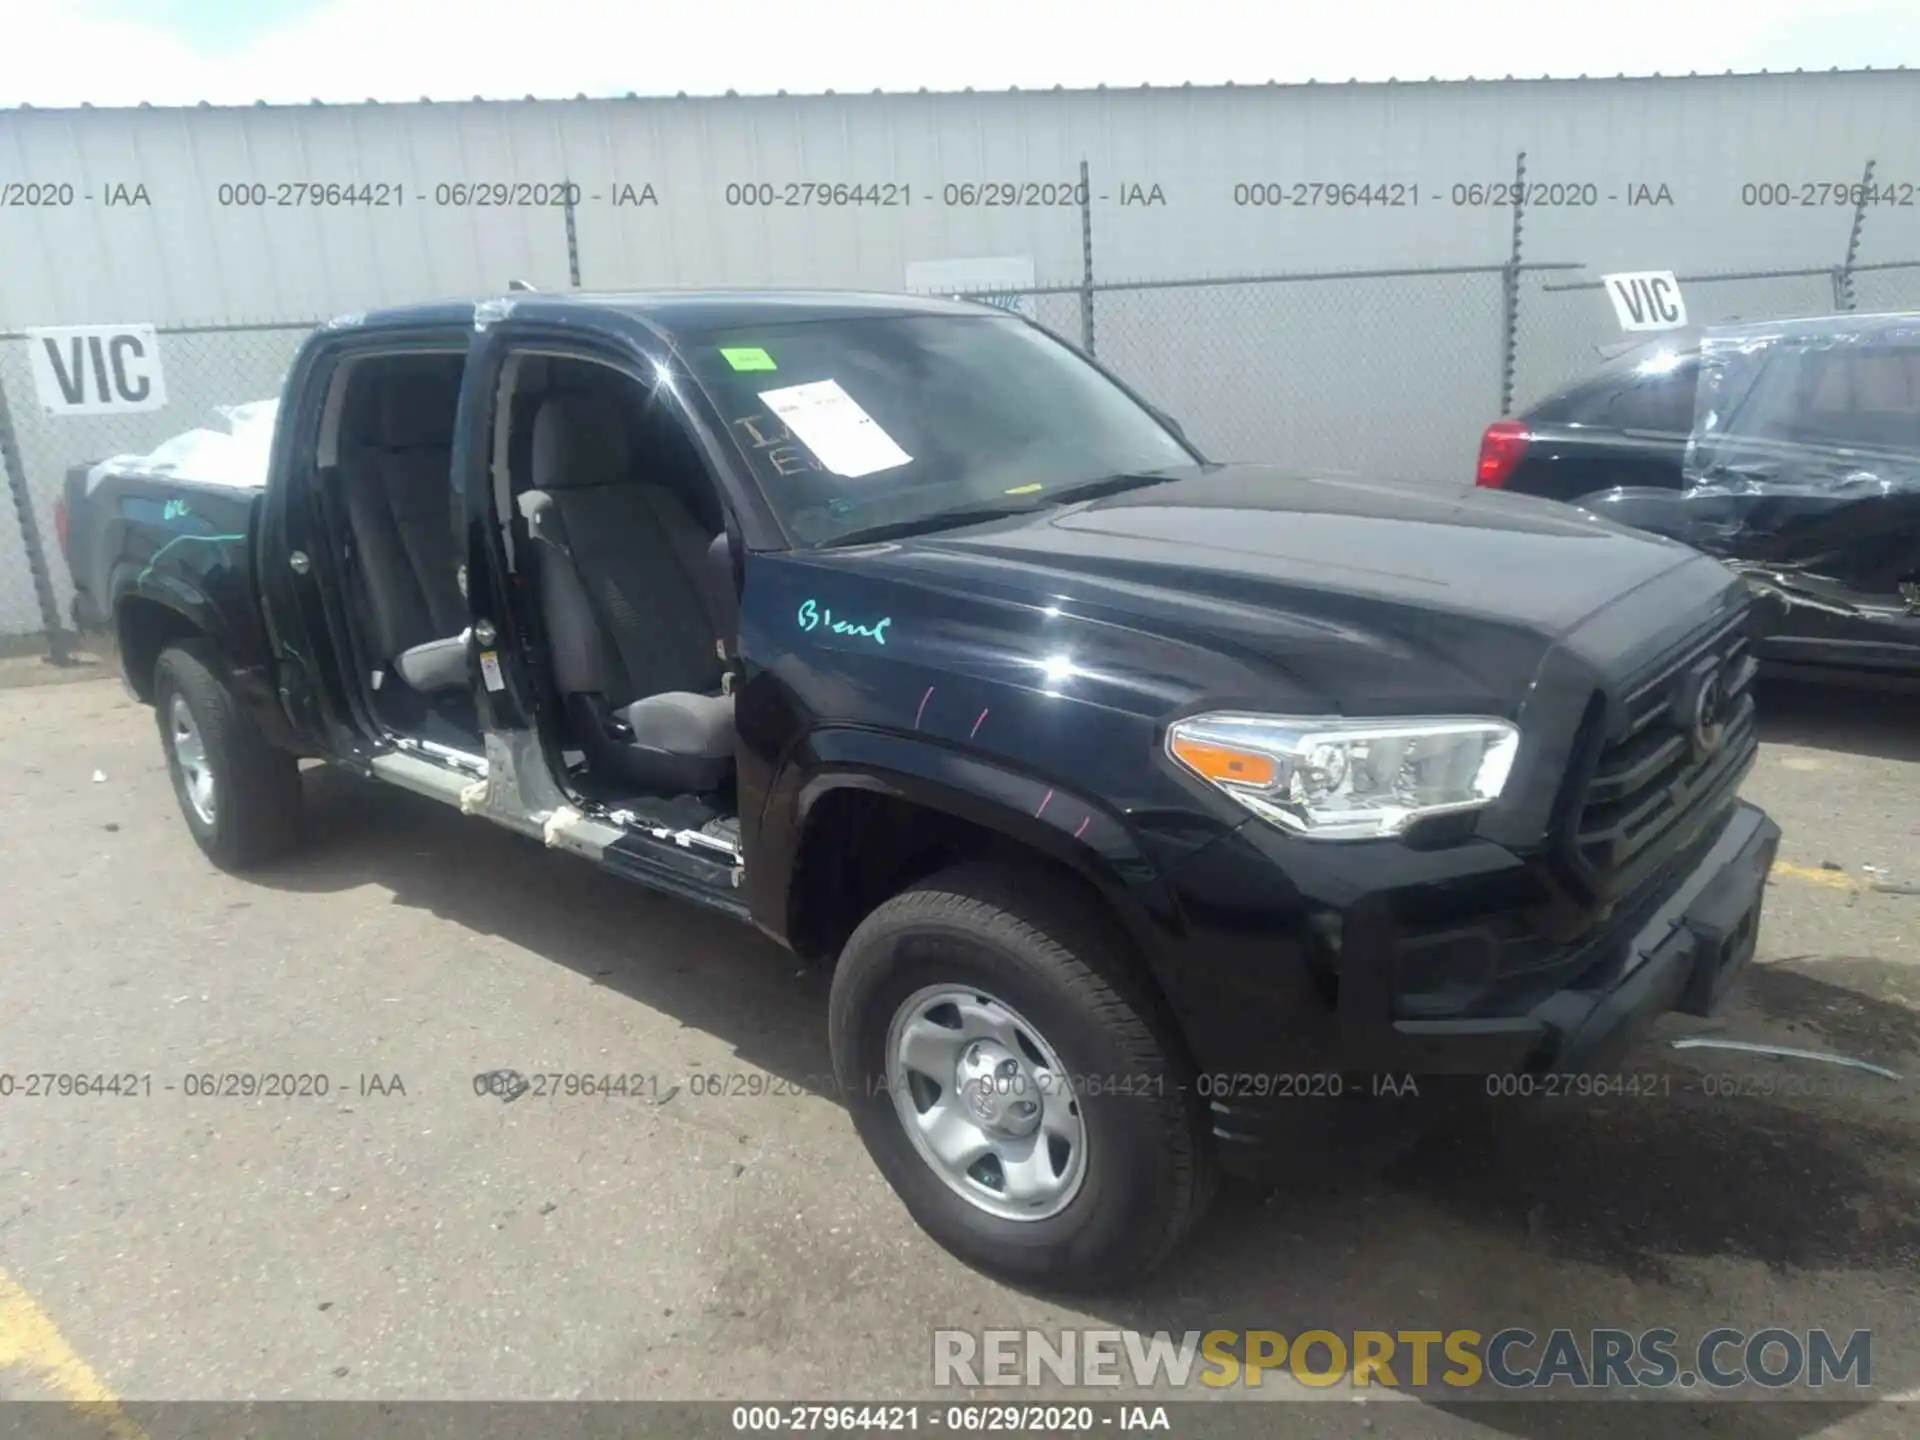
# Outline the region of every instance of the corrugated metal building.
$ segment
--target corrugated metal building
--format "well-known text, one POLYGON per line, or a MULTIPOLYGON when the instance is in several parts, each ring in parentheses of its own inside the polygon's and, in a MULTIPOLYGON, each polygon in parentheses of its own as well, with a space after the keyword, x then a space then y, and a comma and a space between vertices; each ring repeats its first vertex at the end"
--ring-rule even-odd
MULTIPOLYGON (((1830 266, 1920 260, 1920 73, 1886 72, 987 93, 0 111, 0 331, 47 324, 297 321, 404 300, 499 291, 513 278, 547 289, 712 284, 902 287, 916 262, 992 257, 1029 261, 1036 284, 1079 286, 1089 271, 1101 283, 1322 271, 1484 269, 1304 283, 1103 290, 1093 298, 1097 353, 1223 456, 1450 479, 1469 474, 1475 439, 1510 387, 1520 402, 1591 363, 1596 342, 1620 338, 1603 298, 1551 284, 1621 269, 1804 272, 1688 289, 1696 319, 1815 312, 1835 305, 1830 266), (1509 357, 1503 274, 1515 242, 1509 187, 1524 150, 1528 186, 1519 244, 1526 261, 1577 263, 1583 272, 1523 276, 1509 357), (1874 160, 1874 203, 1860 208, 1850 193, 1874 160), (1089 178, 1085 216, 1076 191, 1084 160, 1089 178)), ((104 421, 45 418, 35 411, 21 342, 0 340, 0 369, 43 520, 66 463, 148 446, 207 419, 207 407, 271 393, 299 332, 164 337, 168 408, 104 421)), ((12 515, 0 507, 0 632, 38 628, 12 515)), ((1920 307, 1919 268, 1859 275, 1859 308, 1920 307)), ((1073 340, 1083 334, 1080 296, 1040 296, 1038 318, 1073 340)))
MULTIPOLYGON (((563 179, 580 185, 576 240, 583 283, 596 288, 697 283, 900 286, 908 262, 954 256, 1033 255, 1039 280, 1073 284, 1081 277, 1081 225, 1071 194, 1083 158, 1092 175, 1095 266, 1102 279, 1498 262, 1507 257, 1510 214, 1486 188, 1511 180, 1522 149, 1531 179, 1567 188, 1540 196, 1526 222, 1528 255, 1614 268, 1738 269, 1839 261, 1852 215, 1847 203, 1743 205, 1743 184, 1856 183, 1869 156, 1885 180, 1920 183, 1920 73, 1896 71, 1656 79, 1396 83, 1143 90, 0 112, 0 181, 72 187, 69 203, 0 206, 0 327, 99 320, 197 321, 292 317, 501 286, 509 276, 560 287, 570 279, 564 215, 553 203, 492 205, 457 188, 512 182, 555 189, 503 198, 550 203, 563 179), (1253 205, 1313 183, 1418 187, 1390 203, 1253 205), (309 203, 299 184, 374 186, 375 204, 309 203), (867 203, 787 203, 805 183, 859 186, 867 203), (1050 186, 1007 207, 959 187, 1050 186), (148 204, 116 204, 140 185, 148 204)), ((1920 204, 1877 207, 1866 244, 1907 259, 1920 250, 1920 204)))

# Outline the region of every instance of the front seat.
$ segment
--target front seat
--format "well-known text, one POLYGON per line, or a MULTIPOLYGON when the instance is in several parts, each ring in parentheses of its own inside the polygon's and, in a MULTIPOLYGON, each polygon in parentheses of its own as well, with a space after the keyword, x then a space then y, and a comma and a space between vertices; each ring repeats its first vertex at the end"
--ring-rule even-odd
POLYGON ((591 769, 661 795, 704 793, 719 789, 732 771, 735 744, 732 695, 726 693, 720 630, 710 606, 710 538, 673 492, 635 475, 624 411, 616 399, 569 393, 546 398, 534 416, 530 469, 534 486, 518 502, 538 551, 539 591, 555 681, 591 769))
POLYGON ((458 396, 457 377, 445 370, 414 370, 385 382, 376 393, 371 436, 343 459, 340 487, 363 582, 373 640, 381 665, 393 668, 414 689, 428 693, 463 687, 468 683, 466 644, 467 605, 457 583, 458 559, 452 525, 451 441, 458 396))

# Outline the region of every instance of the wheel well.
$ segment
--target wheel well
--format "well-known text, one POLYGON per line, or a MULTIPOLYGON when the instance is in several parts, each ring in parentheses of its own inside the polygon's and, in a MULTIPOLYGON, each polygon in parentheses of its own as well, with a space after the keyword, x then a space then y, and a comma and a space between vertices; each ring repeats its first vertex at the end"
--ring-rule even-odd
POLYGON ((1031 872, 1041 870, 1078 889, 1103 910, 1109 904, 1092 882, 1071 866, 999 830, 917 802, 871 790, 848 788, 830 791, 811 808, 797 853, 790 890, 788 940, 796 952, 812 960, 833 960, 862 919, 885 899, 940 871, 967 862, 999 860, 1031 872))
POLYGON ((1018 868, 1022 875, 1078 891, 1091 905, 1108 914, 1124 954, 1117 956, 1164 1022, 1169 1039, 1186 1053, 1185 1037, 1171 1002, 1140 950, 1134 931, 1089 875, 1011 835, 927 805, 870 790, 850 788, 829 792, 812 807, 797 851, 790 891, 787 941, 805 959, 832 964, 859 923, 884 900, 941 871, 967 862, 994 861, 1018 868))
POLYGON ((885 899, 946 866, 994 854, 995 832, 955 816, 888 795, 861 789, 840 789, 825 795, 811 808, 797 853, 790 887, 788 938, 796 952, 810 959, 831 961, 862 918, 885 899))
POLYGON ((200 637, 203 633, 198 626, 177 611, 154 601, 133 597, 121 601, 117 616, 117 639, 123 669, 129 684, 140 700, 152 704, 155 666, 162 651, 177 641, 200 637))

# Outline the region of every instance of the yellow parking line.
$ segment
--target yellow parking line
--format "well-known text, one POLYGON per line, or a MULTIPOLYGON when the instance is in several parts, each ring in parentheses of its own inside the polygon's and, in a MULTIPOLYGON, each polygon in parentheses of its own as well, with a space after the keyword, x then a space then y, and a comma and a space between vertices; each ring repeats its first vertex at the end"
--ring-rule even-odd
POLYGON ((1787 861, 1775 860, 1771 873, 1791 879, 1835 889, 1856 890, 1860 888, 1859 882, 1845 872, 1802 866, 1787 861))
POLYGON ((113 1440, 149 1440, 145 1431, 124 1412, 118 1399, 94 1370, 69 1346, 55 1324, 30 1294, 0 1269, 0 1369, 18 1368, 27 1372, 58 1397, 85 1414, 98 1417, 113 1440))

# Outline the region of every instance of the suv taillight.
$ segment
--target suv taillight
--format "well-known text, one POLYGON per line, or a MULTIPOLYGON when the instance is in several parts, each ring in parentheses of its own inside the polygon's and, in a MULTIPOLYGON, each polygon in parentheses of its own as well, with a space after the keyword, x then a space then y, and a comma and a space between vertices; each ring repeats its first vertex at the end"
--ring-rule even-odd
POLYGON ((1480 447, 1475 482, 1479 487, 1498 488, 1504 485, 1524 456, 1528 442, 1528 433, 1524 424, 1510 420, 1501 420, 1489 425, 1483 435, 1480 447))

